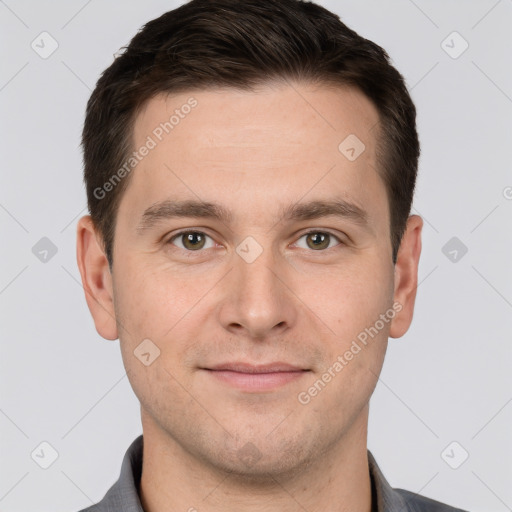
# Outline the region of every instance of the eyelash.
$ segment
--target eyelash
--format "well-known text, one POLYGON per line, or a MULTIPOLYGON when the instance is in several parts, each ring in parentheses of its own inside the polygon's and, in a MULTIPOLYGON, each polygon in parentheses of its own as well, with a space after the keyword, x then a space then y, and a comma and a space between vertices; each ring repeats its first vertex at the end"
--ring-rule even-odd
MULTIPOLYGON (((320 230, 316 229, 317 230, 311 230, 301 234, 297 240, 299 240, 304 237, 311 234, 326 234, 335 239, 340 243, 335 246, 326 248, 316 251, 310 249, 311 252, 325 252, 328 250, 336 248, 340 245, 344 245, 344 243, 338 236, 334 234, 329 231, 320 230)), ((195 233, 211 238, 213 240, 211 236, 204 232, 197 230, 192 230, 188 229, 177 233, 172 236, 166 243, 166 245, 174 245, 172 242, 177 239, 181 236, 188 234, 195 233)), ((187 252, 188 253, 200 253, 207 249, 200 249, 196 251, 181 248, 175 246, 176 248, 187 252)))

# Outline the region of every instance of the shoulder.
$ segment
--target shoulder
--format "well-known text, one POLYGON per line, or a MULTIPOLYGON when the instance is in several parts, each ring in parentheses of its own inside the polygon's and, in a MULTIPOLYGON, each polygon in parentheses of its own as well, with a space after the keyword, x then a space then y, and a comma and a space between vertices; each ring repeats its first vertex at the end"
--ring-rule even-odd
POLYGON ((107 509, 104 508, 101 504, 102 503, 98 503, 84 509, 82 509, 76 512, 105 512, 107 509))
POLYGON ((101 501, 77 512, 111 512, 124 510, 128 510, 132 512, 144 512, 139 498, 138 491, 142 468, 143 448, 143 436, 141 435, 134 440, 125 453, 121 467, 119 478, 109 489, 101 501))
POLYGON ((372 486, 372 499, 374 499, 376 504, 376 509, 380 512, 395 512, 399 511, 406 512, 469 512, 458 508, 454 507, 427 497, 399 488, 392 488, 379 467, 372 453, 367 449, 368 457, 368 461, 372 486))
POLYGON ((408 505, 408 509, 412 512, 469 512, 462 509, 456 508, 427 497, 402 489, 394 489, 394 491, 400 495, 408 505))

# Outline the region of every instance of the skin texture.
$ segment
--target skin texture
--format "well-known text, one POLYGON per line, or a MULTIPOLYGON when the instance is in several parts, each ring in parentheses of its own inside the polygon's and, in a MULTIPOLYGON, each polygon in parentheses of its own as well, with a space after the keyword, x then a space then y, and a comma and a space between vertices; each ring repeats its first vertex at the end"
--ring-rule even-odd
POLYGON ((401 337, 411 324, 417 285, 417 270, 421 249, 422 218, 410 216, 395 266, 392 262, 387 194, 377 170, 375 149, 379 114, 370 101, 356 89, 297 84, 268 84, 253 92, 225 89, 196 91, 152 98, 136 117, 133 146, 140 147, 156 127, 193 96, 198 105, 137 164, 117 214, 112 274, 89 215, 79 220, 77 255, 87 302, 99 334, 108 340, 119 338, 123 360, 131 384, 140 402, 144 442, 144 458, 140 494, 144 510, 274 511, 319 510, 371 511, 371 497, 367 458, 368 403, 382 368, 388 337, 401 337), (293 381, 266 391, 243 391, 217 379, 207 368, 233 360, 257 364, 284 362, 306 369, 293 381), (136 230, 145 209, 165 199, 217 202, 233 213, 229 223, 207 218, 166 218, 141 234, 136 230), (287 221, 280 217, 281 208, 298 203, 342 198, 367 211, 367 229, 351 219, 328 216, 309 220, 287 221), (332 372, 332 366, 362 331, 373 325, 396 302, 401 309, 339 372, 332 372), (366 148, 355 161, 350 161, 337 148, 349 134, 356 134, 366 148), (150 339, 161 352, 148 367, 133 354, 143 339, 150 339), (298 401, 299 392, 307 391, 330 367, 332 379, 305 405, 298 401), (236 250, 249 236, 256 240, 263 252, 250 264, 236 250), (184 229, 203 232, 204 242, 186 246, 186 239, 172 236, 184 229), (314 248, 311 239, 328 232, 332 237, 320 249, 314 248))

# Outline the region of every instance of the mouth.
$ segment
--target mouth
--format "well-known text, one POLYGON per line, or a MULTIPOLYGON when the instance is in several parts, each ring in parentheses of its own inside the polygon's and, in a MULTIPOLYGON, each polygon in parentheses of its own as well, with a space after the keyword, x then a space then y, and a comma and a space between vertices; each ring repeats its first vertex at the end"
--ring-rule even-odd
POLYGON ((255 392, 270 391, 284 386, 301 378, 311 370, 281 362, 277 362, 266 364, 255 365, 242 362, 233 362, 220 364, 209 368, 200 368, 216 381, 243 391, 250 392, 255 392))

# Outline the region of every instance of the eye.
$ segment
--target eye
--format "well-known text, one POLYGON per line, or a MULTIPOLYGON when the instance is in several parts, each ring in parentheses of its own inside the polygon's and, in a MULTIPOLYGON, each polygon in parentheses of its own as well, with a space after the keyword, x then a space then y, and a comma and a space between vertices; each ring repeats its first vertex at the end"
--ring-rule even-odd
MULTIPOLYGON (((340 243, 336 245, 338 245, 342 243, 340 239, 334 235, 328 232, 320 231, 311 231, 302 235, 299 240, 306 238, 306 247, 302 246, 301 248, 312 249, 317 251, 332 248, 331 243, 333 239, 338 241, 340 243)), ((297 245, 300 243, 298 242, 295 244, 297 245)))
MULTIPOLYGON (((199 252, 200 250, 214 247, 215 243, 211 237, 203 232, 199 231, 183 231, 176 234, 167 242, 189 252, 199 252), (210 241, 208 244, 208 238, 210 241)), ((333 246, 342 244, 341 240, 333 234, 323 231, 311 231, 302 235, 294 245, 307 249, 312 249, 316 251, 328 249, 333 247, 332 242, 335 240, 339 242, 333 246), (306 239, 306 246, 301 246, 299 242, 304 238, 306 239)))
POLYGON ((214 246, 213 239, 209 236, 202 232, 198 231, 183 231, 173 236, 168 242, 178 246, 180 248, 189 251, 198 251, 202 249, 206 249, 210 248, 214 246), (211 243, 207 245, 206 239, 210 239, 211 243), (178 241, 181 243, 176 243, 173 241, 178 241))

